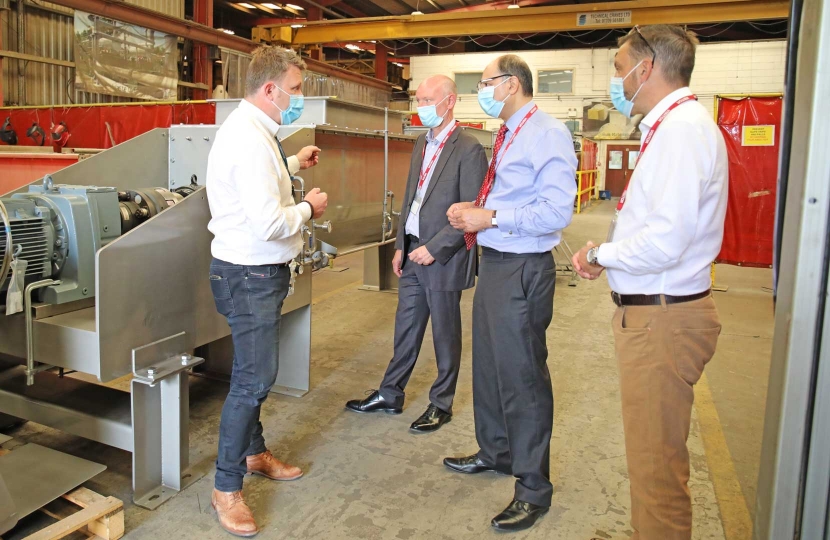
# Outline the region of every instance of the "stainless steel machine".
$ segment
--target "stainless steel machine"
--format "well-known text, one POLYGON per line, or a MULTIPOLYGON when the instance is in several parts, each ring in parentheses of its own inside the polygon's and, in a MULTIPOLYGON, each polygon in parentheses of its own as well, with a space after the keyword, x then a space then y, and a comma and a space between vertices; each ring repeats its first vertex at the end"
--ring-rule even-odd
MULTIPOLYGON (((204 186, 207 159, 218 125, 158 128, 1 197, 10 225, 0 229, 0 257, 15 256, 32 264, 26 279, 24 312, 0 317, 0 411, 132 452, 134 501, 153 509, 198 478, 188 468, 188 374, 194 367, 207 374, 229 375, 232 360, 228 325, 215 310, 207 276, 210 259, 209 211, 204 186), (59 374, 59 370, 77 370, 105 383, 129 376, 130 393, 59 374)), ((320 164, 294 179, 297 197, 316 186, 330 194, 325 223, 307 223, 294 292, 285 302, 281 330, 281 365, 276 391, 301 397, 309 388, 312 276, 331 256, 363 250, 367 259, 366 287, 375 290, 394 286, 391 264, 394 234, 415 137, 402 133, 402 114, 325 99, 308 109, 318 115, 279 131, 288 154, 312 143, 324 149, 320 164), (346 111, 350 126, 327 123, 346 111)), ((4 298, 8 278, 0 275, 0 305, 4 298)))

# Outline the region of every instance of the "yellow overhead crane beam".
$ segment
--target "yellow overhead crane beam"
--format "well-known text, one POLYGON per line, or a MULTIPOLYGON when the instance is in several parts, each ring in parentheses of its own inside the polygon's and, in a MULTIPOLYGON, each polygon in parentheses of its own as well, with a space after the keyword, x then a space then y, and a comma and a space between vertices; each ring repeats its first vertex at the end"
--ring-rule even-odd
POLYGON ((569 31, 583 31, 612 28, 629 28, 634 25, 665 24, 705 24, 751 20, 786 19, 789 14, 789 0, 635 0, 631 1, 566 5, 546 7, 473 11, 310 22, 301 28, 291 29, 284 27, 256 28, 257 32, 274 34, 274 41, 287 40, 289 31, 293 30, 291 43, 295 45, 307 45, 323 43, 461 36, 569 31))

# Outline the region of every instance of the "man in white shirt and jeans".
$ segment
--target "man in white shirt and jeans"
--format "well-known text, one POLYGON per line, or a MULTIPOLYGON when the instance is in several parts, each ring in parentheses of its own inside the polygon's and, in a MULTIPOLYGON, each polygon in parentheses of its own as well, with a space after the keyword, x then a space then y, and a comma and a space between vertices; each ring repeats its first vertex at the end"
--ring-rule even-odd
POLYGON ((688 88, 694 66, 697 39, 678 26, 657 25, 634 29, 621 39, 615 62, 616 76, 611 83, 611 96, 616 108, 625 115, 644 114, 640 127, 643 137, 638 163, 618 207, 618 212, 607 242, 597 246, 590 242, 574 256, 573 263, 582 277, 595 280, 606 268, 613 298, 618 307, 612 322, 620 374, 623 418, 631 494, 632 527, 634 540, 687 540, 691 538, 692 510, 688 484, 690 468, 687 444, 695 386, 714 353, 721 327, 711 289, 710 266, 720 251, 727 203, 728 160, 725 143, 709 112, 699 103, 688 88))
POLYGON ((243 478, 246 473, 257 474, 276 480, 294 480, 303 475, 302 470, 279 461, 266 448, 259 419, 260 409, 276 379, 278 368, 280 314, 291 281, 288 263, 300 253, 302 245, 301 228, 309 219, 321 217, 327 206, 327 195, 316 188, 311 190, 300 204, 295 205, 290 175, 318 163, 320 149, 313 146, 303 148, 296 156, 285 157, 277 137, 280 127, 296 120, 302 113, 302 74, 305 64, 294 51, 273 47, 261 47, 254 52, 247 72, 246 97, 228 117, 218 132, 209 156, 206 186, 212 218, 208 226, 214 237, 211 247, 213 259, 210 269, 210 282, 218 312, 227 318, 234 344, 234 358, 230 389, 222 411, 215 482, 212 502, 223 528, 237 536, 254 536, 258 530, 252 513, 242 497, 243 478))

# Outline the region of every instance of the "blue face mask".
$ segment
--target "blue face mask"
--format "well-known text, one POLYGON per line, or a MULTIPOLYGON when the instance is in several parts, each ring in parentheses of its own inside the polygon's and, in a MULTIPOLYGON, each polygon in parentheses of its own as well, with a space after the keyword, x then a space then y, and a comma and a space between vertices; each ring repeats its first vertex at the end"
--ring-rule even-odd
POLYGON ((509 76, 507 79, 498 85, 494 86, 486 87, 480 90, 477 95, 479 104, 483 111, 488 115, 492 117, 497 118, 501 112, 507 99, 511 96, 508 94, 503 101, 497 101, 494 97, 495 89, 509 80, 509 76))
POLYGON ((281 88, 277 86, 278 89, 284 93, 288 94, 290 98, 289 107, 283 111, 274 101, 269 100, 277 109, 281 111, 281 125, 289 125, 297 120, 302 114, 304 107, 304 97, 302 94, 298 95, 289 94, 281 88))
POLYGON ((642 83, 630 100, 626 99, 624 92, 624 81, 642 64, 642 60, 624 77, 612 77, 610 84, 610 97, 615 108, 627 118, 631 118, 634 101, 644 83, 642 83))
POLYGON ((438 116, 436 108, 439 104, 448 99, 449 95, 436 104, 417 108, 418 112, 418 115, 423 126, 431 128, 439 126, 443 121, 449 109, 445 112, 443 116, 438 116))

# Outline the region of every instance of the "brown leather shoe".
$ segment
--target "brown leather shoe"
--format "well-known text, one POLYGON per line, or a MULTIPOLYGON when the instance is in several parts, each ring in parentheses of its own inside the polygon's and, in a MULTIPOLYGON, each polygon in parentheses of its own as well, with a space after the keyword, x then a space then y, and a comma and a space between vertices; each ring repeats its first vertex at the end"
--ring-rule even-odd
POLYGON ((247 456, 247 472, 251 474, 257 474, 274 480, 283 481, 290 481, 295 480, 303 476, 303 471, 297 467, 288 465, 275 458, 267 449, 265 452, 252 456, 247 456))
POLYGON ((226 531, 234 535, 242 537, 250 537, 256 535, 259 531, 252 512, 245 502, 241 491, 229 492, 224 492, 214 489, 212 495, 211 506, 216 510, 220 524, 226 531))

